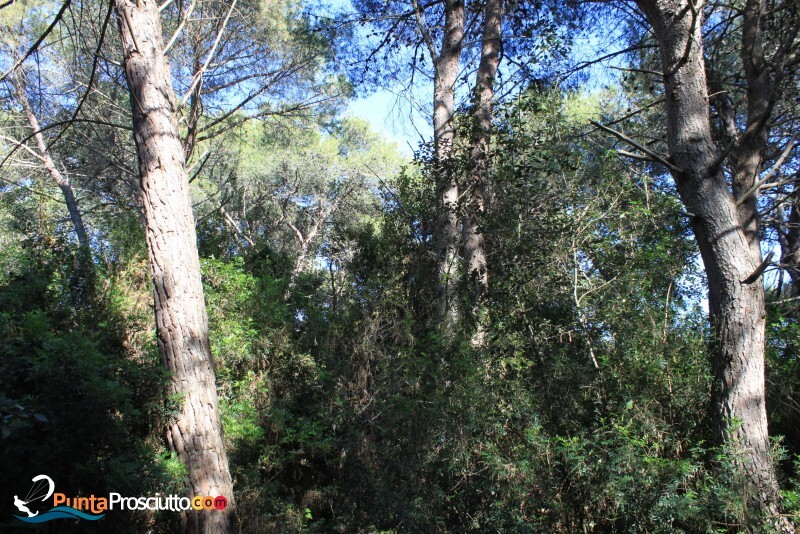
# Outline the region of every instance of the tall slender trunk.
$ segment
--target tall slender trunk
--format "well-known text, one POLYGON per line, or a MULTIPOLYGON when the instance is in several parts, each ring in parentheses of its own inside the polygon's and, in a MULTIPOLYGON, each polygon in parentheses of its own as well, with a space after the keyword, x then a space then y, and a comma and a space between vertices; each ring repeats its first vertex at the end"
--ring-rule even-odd
POLYGON ((454 139, 454 112, 455 90, 464 35, 464 0, 445 0, 445 20, 444 33, 439 54, 435 59, 434 106, 433 124, 436 155, 436 169, 437 219, 435 240, 437 249, 438 277, 437 317, 446 336, 452 334, 458 322, 459 312, 456 291, 458 256, 457 244, 459 231, 458 214, 459 192, 452 155, 454 139))
POLYGON ((693 230, 700 249, 708 280, 710 318, 715 334, 711 355, 714 371, 713 396, 713 415, 718 439, 735 452, 733 459, 741 475, 741 489, 747 500, 749 519, 754 520, 769 518, 782 531, 793 531, 791 524, 779 515, 780 494, 770 455, 764 392, 765 311, 763 286, 760 277, 754 275, 761 265, 760 254, 753 244, 753 222, 748 211, 739 209, 720 168, 719 155, 712 138, 701 33, 703 1, 681 0, 636 0, 652 26, 659 45, 666 86, 667 134, 674 179, 682 201, 692 217, 693 230))
MULTIPOLYGON (((796 24, 782 35, 782 42, 777 46, 768 60, 765 54, 764 27, 767 16, 767 6, 765 0, 747 0, 743 9, 741 56, 746 85, 747 116, 744 132, 732 152, 731 165, 734 195, 738 200, 741 219, 753 249, 759 248, 758 229, 758 191, 754 186, 761 171, 770 136, 770 124, 784 73, 786 55, 797 35, 798 29, 796 24)), ((799 221, 797 201, 793 194, 790 201, 788 228, 777 228, 782 251, 781 264, 787 269, 792 281, 792 291, 796 291, 800 274, 800 245, 797 225, 799 221)), ((794 136, 785 150, 790 151, 795 140, 794 136)), ((781 213, 777 218, 782 219, 782 206, 777 206, 781 213)), ((780 161, 788 152, 780 156, 780 161)))
POLYGON ((731 155, 732 184, 733 194, 736 199, 740 199, 738 210, 739 219, 753 254, 760 256, 759 222, 758 218, 757 193, 742 198, 753 186, 758 178, 769 136, 768 122, 774 105, 774 85, 765 61, 763 46, 763 22, 765 15, 765 5, 763 0, 747 0, 744 10, 741 45, 741 56, 747 89, 746 93, 747 113, 745 132, 739 139, 731 155))
POLYGON ((12 81, 18 98, 23 106, 29 125, 33 131, 40 158, 49 174, 59 187, 65 200, 69 215, 80 246, 83 251, 88 253, 90 249, 90 243, 77 200, 68 177, 61 173, 52 157, 42 134, 39 122, 30 104, 26 91, 24 73, 20 67, 14 74, 12 81))
POLYGON ((224 511, 209 510, 193 511, 183 516, 184 529, 189 532, 220 533, 233 532, 235 520, 232 483, 225 449, 208 334, 208 326, 196 239, 196 234, 182 144, 177 124, 175 97, 171 86, 169 66, 163 53, 162 33, 157 3, 153 0, 114 0, 124 55, 124 64, 130 92, 135 140, 139 162, 141 196, 144 210, 149 261, 153 275, 157 335, 165 366, 171 374, 169 393, 179 404, 169 424, 166 438, 188 470, 188 495, 223 496, 230 500, 224 511))
POLYGON ((782 254, 780 263, 786 268, 791 280, 790 296, 794 297, 800 294, 800 207, 796 196, 792 196, 790 200, 790 209, 787 221, 784 228, 779 228, 779 233, 781 237, 780 243, 782 254))
MULTIPOLYGON (((470 169, 467 184, 465 214, 462 229, 462 239, 468 282, 473 291, 472 314, 478 316, 480 304, 487 294, 489 287, 489 276, 487 255, 483 224, 488 202, 488 178, 490 162, 490 144, 494 90, 493 86, 499 65, 502 42, 502 0, 487 0, 484 9, 484 21, 481 57, 477 73, 474 91, 474 123, 471 140, 470 169)), ((473 342, 482 343, 482 329, 480 325, 473 342)))

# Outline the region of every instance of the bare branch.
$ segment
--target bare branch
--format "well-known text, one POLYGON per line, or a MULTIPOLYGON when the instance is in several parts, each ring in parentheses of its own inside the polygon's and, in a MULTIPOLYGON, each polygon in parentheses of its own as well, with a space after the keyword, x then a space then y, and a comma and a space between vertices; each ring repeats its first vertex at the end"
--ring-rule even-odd
MULTIPOLYGON (((16 61, 9 70, 0 77, 0 83, 4 80, 24 62, 29 56, 35 52, 44 40, 52 31, 60 20, 72 1, 70 0, 66 0, 47 29, 42 34, 36 42, 29 48, 27 52, 16 61)), ((4 7, 11 4, 7 4, 1 7, 4 7)))
POLYGON ((197 85, 208 67, 215 53, 231 15, 236 5, 237 0, 233 0, 226 16, 217 35, 214 43, 211 48, 203 65, 199 71, 195 73, 191 84, 181 100, 181 106, 185 105, 197 85))
POLYGON ((423 18, 422 15, 422 11, 417 0, 412 0, 412 6, 413 6, 418 28, 428 49, 432 62, 436 63, 437 57, 435 47, 430 28, 423 18))
POLYGON ((682 173, 682 170, 668 161, 663 157, 633 140, 624 134, 601 124, 595 121, 590 121, 591 124, 604 131, 611 134, 651 157, 658 162, 664 165, 675 173, 682 173))
POLYGON ((774 251, 771 251, 764 259, 754 272, 745 279, 740 282, 745 285, 755 283, 764 271, 769 265, 770 261, 774 255, 774 251))
POLYGON ((109 2, 108 10, 101 28, 100 34, 95 52, 93 56, 93 61, 88 82, 86 85, 86 90, 75 109, 65 128, 59 132, 57 136, 53 140, 48 143, 48 149, 52 147, 67 131, 77 117, 92 90, 93 83, 95 78, 100 53, 103 43, 108 24, 109 23, 113 7, 113 3, 109 2))
MULTIPOLYGON (((80 122, 103 125, 122 129, 124 130, 133 131, 133 127, 113 123, 95 119, 74 119, 67 121, 59 121, 43 127, 37 131, 30 134, 20 141, 21 145, 25 143, 36 136, 38 134, 50 129, 76 122, 80 122)), ((19 147, 17 146, 10 151, 0 163, 0 169, 10 159, 19 147)))
MULTIPOLYGON (((196 4, 196 0, 193 0, 187 11, 181 20, 181 21, 171 38, 165 46, 163 52, 165 54, 167 53, 177 39, 180 34, 193 11, 196 4)), ((172 0, 168 0, 164 7, 168 4, 172 0)), ((164 8, 162 7, 160 10, 164 8)))
POLYGON ((238 235, 244 239, 253 247, 255 247, 255 244, 252 239, 243 232, 236 223, 231 217, 228 213, 223 206, 220 206, 220 212, 223 216, 228 224, 235 232, 238 235))

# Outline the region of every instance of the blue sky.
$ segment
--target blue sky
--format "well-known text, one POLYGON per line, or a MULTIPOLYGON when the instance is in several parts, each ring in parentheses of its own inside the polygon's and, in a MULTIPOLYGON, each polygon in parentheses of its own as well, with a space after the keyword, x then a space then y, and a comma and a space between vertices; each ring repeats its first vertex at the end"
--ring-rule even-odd
POLYGON ((429 121, 418 113, 414 113, 413 120, 409 117, 408 104, 402 101, 393 93, 387 90, 379 90, 369 96, 354 100, 348 105, 347 112, 349 116, 359 117, 369 122, 372 129, 381 134, 387 139, 395 142, 402 151, 410 155, 416 149, 420 142, 430 140, 432 136, 432 128, 429 121))

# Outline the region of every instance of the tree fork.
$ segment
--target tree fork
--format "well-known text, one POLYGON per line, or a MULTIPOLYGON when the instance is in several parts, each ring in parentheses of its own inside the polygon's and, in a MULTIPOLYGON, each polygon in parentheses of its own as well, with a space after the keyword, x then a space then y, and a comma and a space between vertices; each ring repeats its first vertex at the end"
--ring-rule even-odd
POLYGON ((694 214, 692 225, 708 278, 710 319, 715 333, 715 343, 711 355, 714 371, 712 408, 717 437, 734 455, 733 460, 741 476, 742 492, 746 498, 748 521, 753 525, 766 520, 781 532, 795 532, 792 523, 780 514, 780 494, 770 454, 765 401, 764 355, 765 351, 765 307, 763 283, 741 283, 759 271, 761 259, 752 243, 753 216, 736 207, 735 199, 717 162, 719 157, 711 131, 701 28, 703 3, 690 0, 637 0, 637 4, 651 25, 659 46, 666 87, 667 135, 671 162, 681 171, 671 170, 680 196, 687 210, 694 214))

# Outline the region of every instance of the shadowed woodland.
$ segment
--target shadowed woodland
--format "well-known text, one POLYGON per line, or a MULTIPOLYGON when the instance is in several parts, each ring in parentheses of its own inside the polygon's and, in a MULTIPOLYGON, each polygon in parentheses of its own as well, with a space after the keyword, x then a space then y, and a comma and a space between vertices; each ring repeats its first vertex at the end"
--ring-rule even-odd
POLYGON ((800 518, 800 313, 800 4, 790 0, 632 0, 628 1, 422 0, 283 1, 273 0, 10 0, 0 4, 0 470, 0 531, 27 532, 14 502, 42 472, 67 496, 225 495, 230 504, 223 511, 109 510, 100 521, 56 520, 39 527, 49 532, 795 532, 800 518))

